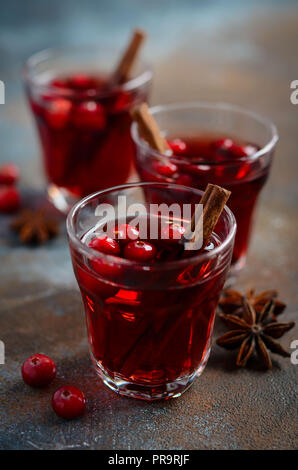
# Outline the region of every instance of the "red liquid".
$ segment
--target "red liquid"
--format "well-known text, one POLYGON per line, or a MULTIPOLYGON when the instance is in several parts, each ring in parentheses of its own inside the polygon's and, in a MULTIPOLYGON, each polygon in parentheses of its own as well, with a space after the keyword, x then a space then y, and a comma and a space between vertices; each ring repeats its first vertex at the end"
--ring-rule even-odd
POLYGON ((28 91, 30 102, 37 124, 43 149, 45 168, 48 180, 61 188, 65 188, 74 195, 79 197, 87 195, 98 190, 124 183, 131 172, 134 153, 134 149, 130 134, 131 120, 129 110, 139 102, 147 100, 147 93, 143 90, 125 91, 117 89, 106 91, 107 80, 99 77, 77 75, 72 77, 56 78, 48 83, 49 90, 41 94, 28 91))
POLYGON ((234 214, 237 222, 237 227, 232 264, 245 258, 250 235, 254 207, 260 191, 266 181, 269 170, 269 165, 263 166, 263 162, 259 159, 250 161, 249 158, 241 160, 243 153, 252 154, 258 150, 257 146, 233 140, 233 146, 229 149, 218 148, 216 144, 221 137, 208 135, 197 138, 181 138, 182 144, 178 142, 175 146, 174 138, 170 142, 176 154, 164 162, 162 166, 152 157, 137 156, 137 168, 142 181, 163 181, 174 182, 204 190, 208 183, 217 184, 231 191, 228 205, 234 214), (167 168, 169 162, 175 166, 167 168))
MULTIPOLYGON (((99 367, 113 377, 144 385, 157 385, 173 381, 181 377, 191 376, 208 356, 216 306, 224 283, 229 263, 214 271, 217 263, 217 257, 201 262, 192 262, 193 254, 183 250, 179 244, 166 240, 150 240, 156 249, 154 257, 147 265, 150 270, 143 271, 138 263, 129 266, 108 264, 106 258, 86 262, 82 256, 72 249, 72 259, 76 276, 82 295, 85 307, 88 333, 93 357, 99 367), (186 255, 190 262, 182 267, 176 266, 165 273, 157 269, 158 264, 184 258, 186 255)), ((210 251, 220 244, 219 238, 214 235, 209 246, 202 252, 210 251)), ((121 242, 120 258, 127 252, 126 244, 121 242)))

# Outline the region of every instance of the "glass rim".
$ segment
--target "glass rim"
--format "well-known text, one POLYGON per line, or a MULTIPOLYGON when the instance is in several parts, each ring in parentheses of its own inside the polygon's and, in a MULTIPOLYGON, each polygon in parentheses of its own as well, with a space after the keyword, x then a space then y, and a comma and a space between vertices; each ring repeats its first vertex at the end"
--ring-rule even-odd
MULTIPOLYGON (((267 118, 251 110, 238 105, 236 105, 224 102, 200 101, 192 101, 190 102, 178 102, 162 105, 157 105, 149 108, 152 115, 156 115, 160 112, 167 111, 173 111, 197 109, 204 109, 230 111, 237 112, 247 116, 265 125, 269 130, 271 134, 270 140, 260 149, 252 155, 241 157, 236 160, 226 160, 227 165, 243 161, 255 161, 273 149, 279 140, 277 129, 274 123, 267 118)), ((169 158, 169 156, 161 153, 154 149, 148 147, 148 145, 140 135, 139 135, 137 123, 133 122, 131 126, 131 134, 135 144, 139 146, 144 150, 148 152, 148 148, 151 154, 157 157, 169 158)), ((202 164, 207 164, 211 166, 222 165, 224 162, 212 162, 209 160, 199 160, 198 163, 202 164)), ((183 161, 183 157, 179 156, 179 161, 183 161)), ((176 158, 174 154, 172 158, 176 158)))
MULTIPOLYGON (((44 90, 55 90, 56 94, 65 96, 66 95, 70 96, 78 94, 76 90, 72 90, 68 88, 61 88, 55 87, 49 83, 38 83, 34 78, 30 76, 30 72, 42 62, 54 57, 60 53, 69 53, 73 51, 81 51, 93 49, 93 51, 102 49, 115 52, 118 51, 120 57, 121 52, 118 48, 110 46, 99 46, 95 44, 86 44, 84 45, 70 45, 46 48, 39 51, 31 55, 24 63, 22 69, 22 76, 25 82, 34 87, 44 90)), ((111 90, 97 93, 99 97, 110 95, 115 90, 132 91, 144 85, 152 80, 153 74, 153 70, 151 65, 141 59, 138 59, 140 63, 144 66, 144 70, 135 77, 122 84, 112 87, 111 90)))
MULTIPOLYGON (((188 191, 202 196, 203 191, 190 187, 164 182, 136 182, 116 186, 90 194, 74 204, 67 216, 66 223, 67 232, 70 240, 79 251, 89 257, 99 257, 99 255, 111 262, 128 266, 135 266, 148 269, 149 265, 145 263, 137 262, 116 256, 98 252, 85 244, 81 240, 76 234, 74 223, 74 218, 79 212, 83 208, 93 199, 99 196, 121 190, 139 187, 160 187, 180 190, 184 189, 188 191)), ((223 209, 228 218, 230 225, 229 233, 225 239, 220 245, 209 252, 192 256, 192 257, 179 260, 175 260, 154 264, 154 269, 163 269, 172 268, 189 264, 190 260, 198 262, 212 258, 224 251, 233 240, 235 236, 237 225, 235 216, 226 204, 223 209)))

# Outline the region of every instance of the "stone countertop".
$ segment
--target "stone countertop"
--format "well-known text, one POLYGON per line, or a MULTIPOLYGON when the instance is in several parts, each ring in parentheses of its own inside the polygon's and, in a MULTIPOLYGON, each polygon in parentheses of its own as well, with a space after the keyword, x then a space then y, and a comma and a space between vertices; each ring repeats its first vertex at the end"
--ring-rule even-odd
MULTIPOLYGON (((0 216, 0 338, 6 345, 6 363, 0 367, 0 449, 297 449, 297 367, 287 359, 274 356, 273 370, 263 373, 253 366, 246 370, 237 370, 234 365, 235 356, 215 345, 204 373, 182 397, 166 402, 146 403, 119 397, 101 384, 92 368, 88 353, 82 302, 71 267, 63 220, 60 236, 43 247, 29 248, 20 245, 8 230, 10 217, 0 216), (85 391, 88 401, 88 412, 79 420, 65 423, 51 411, 50 394, 63 383, 73 383, 85 391), (22 361, 35 352, 42 352, 55 358, 58 368, 58 376, 47 390, 34 390, 24 385, 19 374, 22 361)), ((295 2, 264 2, 259 6, 252 1, 248 7, 237 6, 235 2, 215 2, 209 7, 191 1, 170 3, 150 2, 150 12, 142 0, 122 27, 119 23, 124 8, 114 3, 105 10, 105 2, 86 1, 83 8, 78 1, 66 2, 51 1, 52 9, 39 10, 35 0, 26 3, 29 11, 16 13, 13 0, 1 18, 0 77, 6 83, 6 104, 0 106, 1 161, 13 160, 21 165, 24 197, 39 202, 43 200, 43 180, 32 122, 24 102, 17 72, 23 59, 35 50, 52 44, 54 36, 61 42, 79 42, 73 31, 80 31, 85 41, 97 40, 98 32, 94 18, 95 11, 106 36, 109 27, 117 38, 128 33, 130 26, 141 23, 151 34, 152 40, 147 51, 156 58, 156 72, 153 94, 153 103, 195 100, 227 101, 246 106, 271 118, 279 128, 280 140, 270 178, 261 196, 247 267, 237 282, 236 287, 243 290, 257 285, 258 289, 277 288, 288 306, 282 318, 288 321, 296 319, 298 302, 297 287, 297 196, 298 190, 297 127, 298 107, 290 103, 290 82, 298 77, 296 58, 298 6, 295 2), (106 15, 106 24, 101 14, 106 15)), ((281 343, 288 349, 298 334, 297 327, 283 337, 281 343)), ((216 322, 214 338, 223 332, 220 322, 216 322)))

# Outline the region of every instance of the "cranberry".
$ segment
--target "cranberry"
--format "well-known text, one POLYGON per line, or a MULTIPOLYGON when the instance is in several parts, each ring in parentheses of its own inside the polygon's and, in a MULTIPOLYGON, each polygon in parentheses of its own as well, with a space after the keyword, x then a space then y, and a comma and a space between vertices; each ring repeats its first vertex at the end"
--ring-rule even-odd
POLYGON ((119 255, 120 253, 120 247, 117 241, 112 238, 108 236, 102 236, 100 237, 94 238, 89 244, 90 247, 100 252, 107 254, 115 255, 119 255))
POLYGON ((224 139, 219 139, 211 143, 212 149, 219 152, 228 152, 232 150, 235 144, 234 143, 232 139, 228 138, 222 138, 224 139))
POLYGON ((112 234, 113 238, 117 239, 120 243, 123 242, 127 242, 131 240, 137 240, 139 236, 139 232, 137 228, 131 225, 127 224, 121 224, 113 230, 112 234))
POLYGON ((62 386, 53 394, 52 401, 52 406, 56 414, 60 417, 66 419, 72 419, 76 418, 80 416, 85 412, 86 406, 86 400, 83 392, 79 389, 73 386, 62 386))
POLYGON ((155 256, 157 251, 155 246, 150 243, 138 240, 137 241, 133 241, 128 243, 125 247, 124 250, 124 254, 125 258, 136 261, 143 262, 147 262, 152 260, 155 256))
POLYGON ((154 162, 154 167, 155 171, 159 173, 161 175, 166 177, 170 177, 174 175, 177 171, 178 169, 176 165, 170 162, 166 162, 158 161, 159 162, 154 162))
MULTIPOLYGON (((104 299, 112 297, 118 292, 118 288, 112 285, 107 282, 104 282, 96 278, 87 268, 83 269, 77 266, 76 269, 76 274, 78 281, 79 285, 84 289, 88 291, 91 295, 95 295, 100 297, 104 299)), ((99 272, 101 270, 100 274, 104 275, 104 266, 95 260, 90 262, 94 270, 99 272)))
POLYGON ((67 82, 65 80, 61 79, 57 79, 59 78, 52 80, 51 84, 53 87, 60 88, 67 88, 67 82))
POLYGON ((184 173, 182 173, 177 177, 176 182, 178 184, 186 186, 193 186, 194 184, 194 182, 192 176, 188 174, 184 173))
POLYGON ((69 86, 75 89, 82 90, 84 90, 96 87, 96 83, 95 79, 91 78, 86 75, 82 74, 79 74, 74 76, 69 79, 69 86))
POLYGON ((8 163, 3 165, 0 167, 0 184, 4 184, 9 185, 16 183, 19 178, 19 170, 18 166, 12 163, 8 163))
POLYGON ((13 212, 19 209, 21 204, 21 199, 19 191, 14 187, 10 186, 0 186, 0 212, 8 213, 13 212))
POLYGON ((117 112, 121 111, 125 109, 129 106, 131 101, 131 97, 129 93, 125 92, 119 92, 115 100, 112 111, 117 112))
POLYGON ((42 354, 35 354, 30 357, 23 363, 22 368, 22 375, 24 382, 33 387, 43 387, 47 385, 52 382, 56 375, 56 366, 53 360, 47 356, 42 354))
POLYGON ((162 239, 166 239, 173 242, 178 242, 183 236, 185 232, 185 227, 182 225, 178 223, 173 223, 168 226, 163 227, 161 237, 162 239))
POLYGON ((73 120, 76 126, 90 130, 103 130, 106 125, 106 118, 105 114, 104 109, 100 104, 94 101, 86 101, 79 104, 76 109, 73 118, 73 120))
POLYGON ((168 143, 174 154, 178 155, 184 153, 187 148, 186 143, 180 139, 177 138, 172 141, 168 141, 168 143))
POLYGON ((72 104, 69 100, 62 98, 58 98, 51 101, 47 110, 46 114, 47 120, 51 127, 57 129, 62 129, 67 124, 72 106, 72 104))
POLYGON ((250 145, 235 145, 232 150, 233 156, 235 156, 237 158, 241 158, 251 156, 255 154, 258 150, 256 146, 252 145, 248 144, 250 145))

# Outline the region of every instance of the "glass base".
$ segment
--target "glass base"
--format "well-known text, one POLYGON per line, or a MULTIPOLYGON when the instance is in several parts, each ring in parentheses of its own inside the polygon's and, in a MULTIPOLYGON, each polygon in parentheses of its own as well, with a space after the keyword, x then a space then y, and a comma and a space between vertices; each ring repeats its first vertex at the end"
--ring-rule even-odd
POLYGON ((164 400, 180 397, 192 384, 196 377, 200 376, 204 369, 208 360, 210 353, 210 347, 206 352, 204 358, 199 367, 193 374, 181 377, 174 381, 158 384, 142 384, 126 380, 122 377, 115 374, 112 376, 105 370, 102 367, 94 358, 91 353, 91 357, 97 373, 105 385, 118 394, 122 396, 149 401, 165 399, 164 400))
POLYGON ((61 212, 65 214, 69 214, 68 213, 71 208, 79 199, 73 195, 67 190, 63 188, 59 188, 59 187, 53 184, 50 184, 47 189, 48 197, 51 202, 55 207, 57 209, 61 212))

